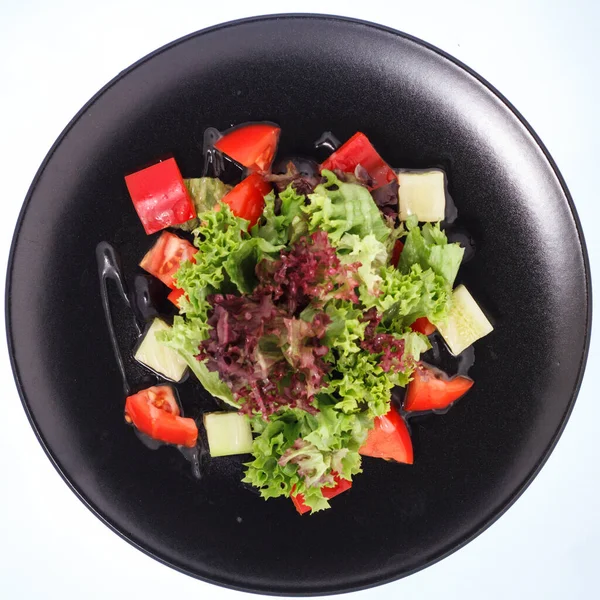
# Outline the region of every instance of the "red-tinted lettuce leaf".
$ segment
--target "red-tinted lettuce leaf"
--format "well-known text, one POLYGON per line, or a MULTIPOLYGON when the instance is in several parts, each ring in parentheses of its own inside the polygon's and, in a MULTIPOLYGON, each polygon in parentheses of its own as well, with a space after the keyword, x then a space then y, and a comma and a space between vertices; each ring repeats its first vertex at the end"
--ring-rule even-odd
POLYGON ((381 332, 377 330, 382 316, 377 314, 376 309, 372 308, 363 315, 363 320, 368 322, 361 346, 365 350, 376 355, 380 355, 379 364, 384 372, 403 372, 412 366, 410 363, 414 361, 412 356, 405 356, 405 341, 389 333, 381 332))
POLYGON ((278 260, 264 260, 256 267, 259 283, 257 290, 263 293, 271 293, 276 304, 284 307, 288 314, 295 315, 302 311, 310 303, 322 304, 331 299, 342 299, 358 303, 358 298, 355 288, 360 284, 356 274, 359 264, 342 265, 325 231, 318 231, 309 236, 301 238, 289 251, 283 252, 278 260))
POLYGON ((376 204, 384 216, 396 219, 398 215, 399 204, 398 190, 399 192, 399 185, 397 180, 394 180, 389 183, 372 191, 371 194, 376 204))
POLYGON ((208 298, 213 307, 209 314, 209 338, 201 343, 198 359, 205 359, 208 370, 218 372, 221 379, 232 389, 235 399, 242 404, 242 411, 248 413, 261 412, 265 417, 284 406, 301 408, 310 412, 316 412, 313 406, 314 396, 321 387, 328 367, 322 358, 328 350, 321 342, 330 319, 324 313, 315 315, 311 323, 290 316, 280 307, 275 306, 271 293, 258 291, 251 296, 215 295, 208 298))
POLYGON ((313 192, 316 186, 323 181, 322 177, 316 174, 301 173, 293 162, 291 161, 286 164, 286 172, 281 174, 272 173, 265 176, 266 180, 274 184, 275 188, 280 192, 286 189, 290 183, 298 194, 308 195, 313 192))

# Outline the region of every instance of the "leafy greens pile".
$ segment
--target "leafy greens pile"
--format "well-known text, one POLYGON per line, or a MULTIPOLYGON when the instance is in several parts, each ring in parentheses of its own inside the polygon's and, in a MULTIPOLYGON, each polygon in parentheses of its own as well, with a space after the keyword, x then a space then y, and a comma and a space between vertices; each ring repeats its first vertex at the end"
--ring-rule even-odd
MULTIPOLYGON (((180 351, 207 391, 249 415, 254 433, 253 460, 248 463, 244 481, 260 488, 263 498, 302 493, 305 502, 314 512, 329 507, 322 488, 335 486, 334 476, 349 479, 362 470, 359 452, 375 417, 389 412, 392 387, 407 384, 421 354, 430 347, 427 338, 409 327, 419 316, 441 323, 449 311, 453 285, 464 251, 456 244, 450 244, 438 225, 425 224, 422 228, 413 219, 397 227, 391 218, 383 216, 368 189, 356 183, 345 182, 329 171, 323 171, 324 180, 305 196, 293 180, 283 191, 267 195, 262 220, 248 232, 248 223, 234 216, 225 203, 198 214, 198 226, 193 232, 198 250, 194 263, 185 262, 177 273, 176 284, 186 292, 171 331, 162 333, 162 341, 180 351), (402 237, 405 245, 397 268, 389 264, 395 242, 402 237)), ((203 189, 210 189, 213 204, 227 190, 216 180, 202 182, 203 189)))

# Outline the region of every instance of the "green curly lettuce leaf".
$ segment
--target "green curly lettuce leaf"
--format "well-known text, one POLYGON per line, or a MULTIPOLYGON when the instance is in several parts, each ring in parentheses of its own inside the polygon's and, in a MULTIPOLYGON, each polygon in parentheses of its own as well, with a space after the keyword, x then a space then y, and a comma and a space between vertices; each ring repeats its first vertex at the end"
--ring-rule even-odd
POLYGON ((334 473, 345 479, 350 479, 361 470, 361 458, 357 451, 364 441, 371 423, 364 415, 346 415, 334 408, 333 403, 325 394, 319 397, 319 412, 314 415, 298 409, 289 409, 271 416, 268 422, 259 417, 254 417, 252 423, 254 432, 258 434, 253 443, 254 460, 248 463, 244 481, 258 487, 264 499, 282 496, 288 497, 293 493, 303 495, 305 502, 313 512, 329 508, 329 503, 322 493, 323 488, 335 486, 334 473))
POLYGON ((276 215, 275 207, 276 199, 274 191, 265 197, 265 207, 261 221, 251 229, 252 237, 261 238, 274 245, 285 245, 293 243, 308 231, 307 217, 302 210, 306 200, 306 196, 297 193, 291 184, 279 194, 280 209, 276 215))
POLYGON ((379 270, 380 281, 377 295, 361 294, 361 300, 366 308, 375 307, 379 313, 383 313, 382 324, 391 332, 401 333, 414 322, 417 318, 426 317, 432 321, 443 321, 446 317, 451 306, 452 294, 452 289, 445 279, 430 269, 424 271, 419 264, 412 264, 407 273, 403 273, 390 266, 384 267, 379 270))
POLYGON ((380 268, 387 264, 389 257, 386 245, 371 234, 361 237, 355 234, 347 233, 343 235, 338 244, 337 249, 341 262, 345 264, 360 263, 357 274, 361 281, 361 284, 359 292, 361 295, 368 294, 372 295, 377 293, 378 287, 381 281, 381 277, 378 272, 380 268))
POLYGON ((412 265, 419 264, 425 272, 429 267, 438 275, 444 278, 448 285, 452 287, 463 257, 464 249, 457 243, 448 243, 447 237, 440 227, 439 223, 435 224, 427 223, 419 228, 417 219, 413 214, 406 223, 408 232, 404 241, 404 247, 401 254, 398 268, 402 273, 407 273, 412 265))
POLYGON ((236 285, 237 289, 243 294, 251 293, 258 283, 258 279, 256 275, 256 265, 266 256, 276 255, 285 246, 281 245, 274 245, 265 239, 259 237, 242 240, 237 249, 232 251, 224 263, 224 267, 232 283, 236 285))
POLYGON ((309 232, 323 230, 327 232, 333 245, 337 245, 345 233, 355 234, 362 238, 370 234, 380 242, 385 243, 390 235, 390 230, 368 190, 364 187, 359 185, 340 181, 334 173, 323 169, 322 174, 326 179, 325 183, 319 184, 315 189, 313 193, 308 195, 310 203, 301 209, 309 216, 309 232))
MULTIPOLYGON (((194 205, 196 214, 198 215, 213 208, 233 187, 224 183, 220 179, 208 177, 185 179, 184 182, 194 205)), ((199 226, 199 221, 198 216, 182 224, 173 227, 190 232, 199 226)))

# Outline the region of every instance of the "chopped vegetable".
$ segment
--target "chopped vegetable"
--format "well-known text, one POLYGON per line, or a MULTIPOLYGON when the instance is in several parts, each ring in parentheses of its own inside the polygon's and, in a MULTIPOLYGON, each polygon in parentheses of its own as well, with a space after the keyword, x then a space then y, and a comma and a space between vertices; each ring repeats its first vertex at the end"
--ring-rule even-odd
POLYGON ((206 413, 203 418, 208 440, 209 448, 211 456, 216 457, 251 453, 253 442, 249 419, 247 416, 236 412, 217 412, 215 413, 206 413))
MULTIPOLYGON (((337 474, 334 474, 334 479, 335 485, 332 487, 323 487, 322 492, 324 497, 329 500, 349 489, 352 487, 352 481, 340 478, 337 474)), ((290 497, 298 513, 302 515, 311 510, 311 509, 304 501, 304 495, 300 493, 296 493, 292 492, 290 497)))
POLYGON ((402 171, 398 172, 399 191, 399 214, 401 220, 406 221, 409 217, 414 215, 421 222, 438 222, 444 220, 446 199, 445 192, 445 177, 442 170, 431 170, 419 172, 402 171))
POLYGON ((180 307, 180 301, 181 297, 185 295, 185 291, 179 288, 175 288, 168 294, 167 299, 178 308, 180 307))
POLYGON ((125 181, 136 211, 147 234, 151 234, 167 227, 185 223, 196 216, 193 204, 175 160, 171 158, 125 177, 125 181))
POLYGON ((453 292, 452 308, 446 319, 436 322, 437 327, 453 354, 457 355, 473 343, 493 331, 493 327, 483 312, 464 285, 459 285, 453 292))
POLYGON ((195 421, 190 418, 184 418, 180 416, 180 410, 171 386, 165 385, 151 387, 128 397, 125 406, 125 417, 128 422, 132 422, 138 430, 154 439, 167 443, 191 447, 195 446, 198 435, 198 431, 195 421))
POLYGON ((338 170, 345 173, 354 173, 359 166, 366 170, 371 181, 370 189, 374 189, 385 185, 397 179, 396 175, 386 162, 382 159, 366 136, 362 132, 357 132, 327 159, 321 165, 321 171, 327 170, 330 171, 338 170))
POLYGON ((381 458, 407 464, 413 464, 413 451, 412 444, 409 432, 405 422, 393 406, 386 415, 376 417, 374 421, 374 427, 369 432, 366 441, 361 447, 359 451, 361 455, 377 458, 381 458))
POLYGON ((228 131, 215 143, 214 147, 238 163, 254 171, 266 171, 270 168, 276 151, 280 133, 280 128, 274 125, 263 123, 256 123, 234 128, 228 131))
POLYGON ((197 251, 192 244, 172 233, 168 232, 163 232, 154 245, 144 257, 140 263, 140 267, 159 279, 169 288, 174 289, 175 285, 174 276, 185 261, 195 262, 194 256, 197 251))
POLYGON ((437 369, 424 365, 420 365, 413 374, 413 379, 409 384, 404 404, 405 411, 423 411, 446 408, 456 400, 465 394, 473 385, 473 380, 463 376, 457 376, 450 378, 437 369))
POLYGON ((265 205, 264 197, 271 192, 271 185, 264 180, 259 174, 253 173, 243 180, 223 197, 223 202, 229 206, 234 215, 243 219, 249 222, 249 227, 253 227, 261 216, 265 205))
POLYGON ((143 364, 159 374, 172 381, 177 382, 181 380, 187 368, 186 362, 177 352, 161 343, 156 339, 156 334, 161 331, 170 331, 170 326, 160 319, 156 318, 146 331, 140 344, 134 356, 137 361, 143 364))
POLYGON ((424 335, 428 336, 432 334, 436 331, 436 326, 427 319, 427 317, 421 317, 416 319, 411 326, 411 329, 416 332, 422 333, 424 335))

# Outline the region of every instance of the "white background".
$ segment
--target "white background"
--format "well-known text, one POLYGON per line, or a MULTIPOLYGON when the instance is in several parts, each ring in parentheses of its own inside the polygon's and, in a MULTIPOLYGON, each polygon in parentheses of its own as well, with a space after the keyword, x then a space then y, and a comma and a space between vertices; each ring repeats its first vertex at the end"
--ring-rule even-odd
MULTIPOLYGON (((571 190, 585 231, 596 282, 600 279, 600 238, 596 231, 599 214, 600 119, 598 113, 600 85, 599 3, 592 0, 549 1, 535 0, 427 0, 364 0, 244 3, 173 0, 105 0, 93 4, 80 0, 0 0, 0 142, 1 208, 5 234, 0 241, 0 279, 4 285, 7 258, 13 227, 30 183, 45 154, 70 119, 96 91, 128 65, 158 47, 194 30, 235 18, 286 11, 327 12, 376 21, 421 37, 464 61, 504 93, 530 122, 555 158, 571 190)), ((594 376, 600 366, 598 344, 592 347, 586 377, 568 427, 540 475, 506 515, 473 542, 444 561, 404 580, 346 597, 353 599, 389 598, 461 600, 599 598, 600 522, 600 477, 598 439, 600 400, 594 376)), ((8 599, 124 599, 207 598, 240 600, 243 594, 205 584, 174 571, 145 556, 109 530, 75 497, 48 461, 27 422, 12 379, 5 346, 1 344, 0 366, 4 388, 1 402, 0 469, 0 597, 8 599)))

